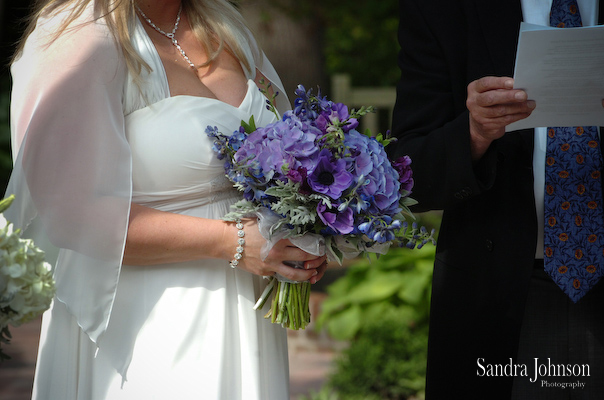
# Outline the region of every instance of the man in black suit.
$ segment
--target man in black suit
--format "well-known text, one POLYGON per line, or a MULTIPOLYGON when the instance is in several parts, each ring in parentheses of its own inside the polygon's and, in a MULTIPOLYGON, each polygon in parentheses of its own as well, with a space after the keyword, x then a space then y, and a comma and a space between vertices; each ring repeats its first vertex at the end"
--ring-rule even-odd
MULTIPOLYGON (((541 232, 536 211, 544 206, 536 204, 533 161, 535 136, 534 129, 505 133, 506 125, 530 115, 536 105, 528 99, 524 90, 513 90, 513 71, 520 21, 545 20, 549 12, 536 0, 401 0, 399 37, 401 78, 393 120, 393 134, 400 139, 394 150, 396 156, 406 154, 411 157, 415 183, 412 196, 419 201, 417 211, 444 210, 434 269, 426 394, 428 399, 559 399, 574 398, 603 399, 604 284, 600 283, 575 305, 543 272, 541 232), (571 367, 571 372, 561 377, 547 369, 548 363, 571 367), (561 382, 579 383, 562 390, 561 382)), ((600 0, 579 0, 579 7, 588 2, 583 17, 584 25, 597 24, 598 9, 604 11, 600 0)))

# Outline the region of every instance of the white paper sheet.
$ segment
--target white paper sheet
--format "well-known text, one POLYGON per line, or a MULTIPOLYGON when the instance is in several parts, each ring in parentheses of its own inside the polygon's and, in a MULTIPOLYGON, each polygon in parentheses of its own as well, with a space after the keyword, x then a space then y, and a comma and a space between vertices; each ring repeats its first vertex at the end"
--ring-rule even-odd
POLYGON ((526 90, 529 99, 536 101, 536 107, 530 117, 507 126, 506 131, 547 126, 568 126, 589 125, 604 126, 604 108, 601 103, 604 98, 604 26, 599 26, 576 28, 554 28, 522 23, 520 30, 514 76, 516 88, 526 90))

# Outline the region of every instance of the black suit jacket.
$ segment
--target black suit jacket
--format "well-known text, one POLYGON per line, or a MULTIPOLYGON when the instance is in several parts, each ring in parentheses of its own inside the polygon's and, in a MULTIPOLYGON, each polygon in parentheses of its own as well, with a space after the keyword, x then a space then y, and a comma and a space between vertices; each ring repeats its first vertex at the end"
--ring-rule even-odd
POLYGON ((420 201, 417 210, 444 210, 438 241, 434 272, 431 313, 427 386, 427 400, 452 399, 509 399, 513 377, 480 377, 477 363, 506 364, 515 358, 526 296, 534 261, 537 231, 532 172, 533 130, 513 132, 494 142, 481 160, 473 165, 470 154, 469 117, 466 106, 467 84, 483 76, 512 76, 522 11, 519 0, 400 0, 400 30, 399 28, 401 81, 397 88, 397 101, 393 118, 393 132, 399 139, 394 156, 408 154, 412 159, 415 182, 412 197, 420 201))

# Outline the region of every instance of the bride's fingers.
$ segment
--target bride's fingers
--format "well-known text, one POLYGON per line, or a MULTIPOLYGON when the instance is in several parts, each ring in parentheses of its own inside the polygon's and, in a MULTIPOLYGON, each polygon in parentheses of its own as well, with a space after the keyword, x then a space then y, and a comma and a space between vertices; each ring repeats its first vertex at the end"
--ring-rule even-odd
MULTIPOLYGON (((284 239, 277 242, 270 250, 268 258, 276 260, 303 261, 316 260, 322 257, 310 254, 305 251, 294 245, 287 239, 284 239)), ((321 265, 320 261, 317 265, 321 265)))
POLYGON ((322 264, 326 262, 326 256, 322 256, 314 259, 311 259, 305 262, 303 267, 308 270, 313 269, 319 268, 322 264))
POLYGON ((327 261, 324 261, 317 269, 318 274, 310 278, 310 283, 313 284, 317 283, 324 275, 327 268, 327 261))
POLYGON ((319 274, 319 271, 316 269, 307 270, 299 268, 292 267, 282 264, 276 267, 276 271, 278 274, 290 280, 300 282, 308 281, 319 274))
POLYGON ((278 267, 277 273, 289 279, 297 281, 308 281, 313 284, 319 281, 323 276, 327 267, 326 257, 322 256, 313 261, 309 261, 305 263, 304 269, 292 267, 285 265, 278 267))

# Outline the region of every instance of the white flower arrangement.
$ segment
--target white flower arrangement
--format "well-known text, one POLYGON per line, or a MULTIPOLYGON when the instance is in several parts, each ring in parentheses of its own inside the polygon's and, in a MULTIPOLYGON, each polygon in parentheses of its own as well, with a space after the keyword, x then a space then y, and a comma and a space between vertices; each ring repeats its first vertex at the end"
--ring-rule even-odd
POLYGON ((36 318, 49 308, 55 293, 55 287, 50 264, 46 262, 44 252, 34 245, 33 241, 28 239, 21 239, 21 230, 15 230, 12 224, 5 219, 2 213, 9 207, 15 196, 10 196, 0 202, 0 361, 11 358, 2 351, 2 343, 9 344, 11 337, 9 330, 9 325, 17 327, 36 318))

